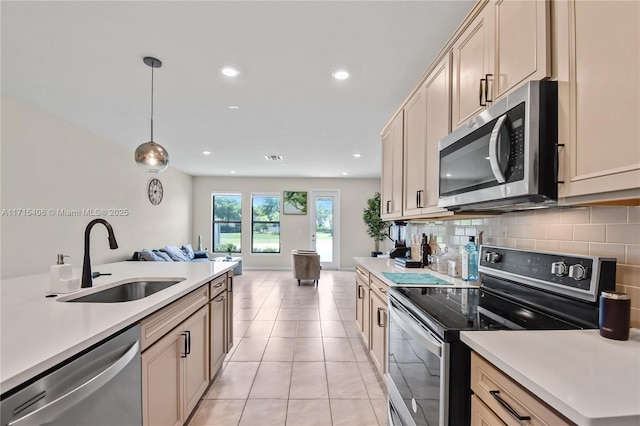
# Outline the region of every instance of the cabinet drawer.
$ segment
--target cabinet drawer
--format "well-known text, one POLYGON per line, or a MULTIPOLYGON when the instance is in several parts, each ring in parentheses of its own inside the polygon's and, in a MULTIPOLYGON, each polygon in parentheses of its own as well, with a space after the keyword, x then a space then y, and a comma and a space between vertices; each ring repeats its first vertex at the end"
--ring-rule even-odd
POLYGON ((203 286, 169 305, 146 318, 141 321, 141 347, 143 351, 207 303, 208 299, 209 288, 208 284, 203 286))
POLYGON ((498 369, 476 353, 472 353, 471 364, 471 387, 476 396, 504 422, 508 425, 522 425, 516 416, 531 417, 525 424, 530 425, 570 425, 574 424, 566 419, 498 369))
POLYGON ((386 303, 388 302, 388 298, 387 293, 388 295, 389 286, 376 277, 372 275, 370 277, 370 286, 371 290, 375 293, 386 303))
POLYGON ((227 278, 226 273, 212 280, 209 284, 209 299, 213 299, 219 294, 227 289, 227 278))
POLYGON ((367 283, 369 282, 369 272, 365 269, 358 265, 356 265, 356 276, 357 278, 361 278, 363 280, 367 283))

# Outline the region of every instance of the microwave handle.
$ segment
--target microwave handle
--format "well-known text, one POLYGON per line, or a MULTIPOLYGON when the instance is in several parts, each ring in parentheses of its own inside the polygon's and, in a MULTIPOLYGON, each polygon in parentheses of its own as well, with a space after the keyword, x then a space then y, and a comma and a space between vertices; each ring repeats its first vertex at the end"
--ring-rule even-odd
POLYGON ((495 178, 498 183, 504 183, 506 180, 503 172, 500 166, 498 156, 498 144, 500 136, 500 131, 505 122, 507 118, 507 114, 503 114, 497 121, 491 133, 489 144, 489 159, 491 168, 495 178))

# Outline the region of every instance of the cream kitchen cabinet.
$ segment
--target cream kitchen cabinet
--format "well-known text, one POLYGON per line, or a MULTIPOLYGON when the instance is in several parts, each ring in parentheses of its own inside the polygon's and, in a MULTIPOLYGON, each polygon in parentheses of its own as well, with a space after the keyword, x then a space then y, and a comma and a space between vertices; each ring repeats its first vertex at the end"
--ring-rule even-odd
POLYGON ((422 214, 422 200, 425 196, 427 183, 426 178, 427 161, 426 126, 427 117, 424 87, 421 87, 408 101, 404 109, 404 150, 403 173, 403 203, 402 216, 407 217, 422 214))
POLYGON ((234 344, 233 337, 234 337, 233 330, 233 324, 234 306, 233 308, 234 295, 233 291, 234 275, 233 270, 227 272, 226 298, 225 331, 225 337, 226 343, 225 348, 225 352, 229 353, 234 344))
POLYGON ((382 174, 381 179, 382 183, 381 194, 381 218, 384 220, 391 220, 400 218, 402 214, 402 193, 403 153, 403 114, 401 111, 382 132, 382 174))
POLYGON ((211 381, 214 378, 221 366, 227 352, 227 332, 226 328, 228 323, 227 316, 227 276, 224 275, 214 280, 209 284, 210 292, 209 310, 210 322, 209 328, 210 330, 210 364, 209 368, 211 381))
POLYGON ((636 1, 554 1, 554 48, 559 84, 559 141, 565 146, 560 148, 561 162, 559 196, 561 204, 577 204, 610 203, 632 204, 640 198, 640 127, 637 122, 640 115, 640 19, 640 3, 636 1))
POLYGON ((387 353, 388 343, 387 338, 388 316, 387 304, 388 302, 388 286, 372 275, 370 283, 370 328, 370 350, 371 356, 379 372, 383 377, 387 370, 387 353))
POLYGON ((209 315, 207 305, 201 308, 168 333, 156 341, 142 353, 143 401, 143 425, 183 425, 209 384, 209 341, 208 337, 209 315))
POLYGON ((452 48, 453 58, 453 95, 452 100, 453 128, 458 127, 514 88, 529 80, 539 80, 551 76, 550 1, 489 0, 455 41, 452 48))
POLYGON ((473 351, 471 357, 471 389, 473 393, 472 403, 471 424, 476 425, 521 425, 525 420, 527 425, 552 425, 556 426, 567 425, 573 425, 573 423, 544 403, 500 370, 473 351))
POLYGON ((367 348, 369 348, 370 341, 369 337, 370 333, 369 298, 370 300, 369 272, 359 266, 356 266, 356 320, 358 328, 367 348))

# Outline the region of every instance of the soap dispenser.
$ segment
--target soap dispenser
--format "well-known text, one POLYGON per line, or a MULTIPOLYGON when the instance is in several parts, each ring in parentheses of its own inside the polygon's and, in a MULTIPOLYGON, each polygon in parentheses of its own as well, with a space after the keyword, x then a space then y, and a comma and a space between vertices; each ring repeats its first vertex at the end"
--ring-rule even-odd
POLYGON ((57 260, 56 265, 52 265, 50 268, 50 290, 54 293, 67 293, 75 291, 79 289, 79 278, 72 278, 72 264, 64 264, 64 257, 70 257, 60 253, 57 256, 57 260))

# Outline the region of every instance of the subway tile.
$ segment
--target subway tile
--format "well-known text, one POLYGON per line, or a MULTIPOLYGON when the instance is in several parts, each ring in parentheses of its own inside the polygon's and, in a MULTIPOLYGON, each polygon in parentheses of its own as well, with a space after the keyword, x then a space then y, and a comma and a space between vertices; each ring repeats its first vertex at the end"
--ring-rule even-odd
POLYGON ((465 228, 463 227, 456 227, 455 230, 455 235, 458 236, 465 235, 465 228))
POLYGON ((524 226, 520 225, 507 225, 507 238, 523 238, 524 236, 524 226))
POLYGON ((561 223, 570 224, 586 224, 590 223, 590 207, 582 207, 580 208, 570 208, 561 210, 561 223))
POLYGON ((484 224, 484 219, 472 219, 472 225, 476 226, 480 226, 484 224))
POLYGON ((611 257, 616 258, 617 263, 625 263, 625 245, 615 244, 610 244, 590 243, 589 247, 590 255, 594 256, 607 257, 611 257))
POLYGON ((571 241, 573 240, 573 225, 555 224, 547 224, 546 239, 558 240, 571 241))
POLYGON ((573 237, 574 241, 600 242, 604 242, 607 240, 606 235, 606 225, 602 224, 577 224, 573 226, 573 237))
POLYGON ((607 242, 631 244, 640 244, 640 224, 606 224, 606 236, 607 242))
POLYGON ((499 238, 498 241, 498 245, 505 247, 511 248, 515 248, 516 244, 516 240, 515 239, 507 238, 499 238))
POLYGON ((550 240, 536 240, 536 245, 535 249, 538 250, 543 251, 558 252, 559 250, 559 243, 558 241, 550 240))
POLYGON ((621 291, 627 293, 631 298, 631 307, 634 308, 640 309, 640 287, 628 286, 622 286, 621 291))
POLYGON ((536 212, 535 217, 535 223, 540 224, 561 224, 561 219, 560 210, 542 210, 536 212))
POLYGON ((626 259, 625 263, 627 264, 634 265, 640 265, 640 245, 627 245, 626 248, 626 259))
POLYGON ((526 225, 531 225, 535 224, 535 213, 533 212, 520 212, 515 215, 515 220, 517 224, 526 225))
POLYGON ((640 223, 640 207, 628 207, 627 210, 628 216, 627 223, 640 223))
POLYGON ((640 309, 634 308, 632 306, 630 314, 630 326, 634 328, 640 328, 640 309))
POLYGON ((559 251, 563 253, 579 254, 588 255, 589 253, 589 244, 585 242, 563 241, 559 241, 559 251))
POLYGON ((535 249, 536 244, 536 241, 532 239, 517 239, 516 242, 516 248, 521 249, 528 249, 532 250, 535 249))
POLYGON ((523 238, 530 239, 542 240, 546 239, 547 230, 547 226, 543 225, 525 225, 523 228, 524 231, 523 238))
POLYGON ((616 282, 625 285, 640 287, 640 266, 626 265, 622 265, 618 264, 616 270, 616 282))
POLYGON ((591 223, 627 223, 627 208, 619 206, 595 206, 591 208, 591 223))

